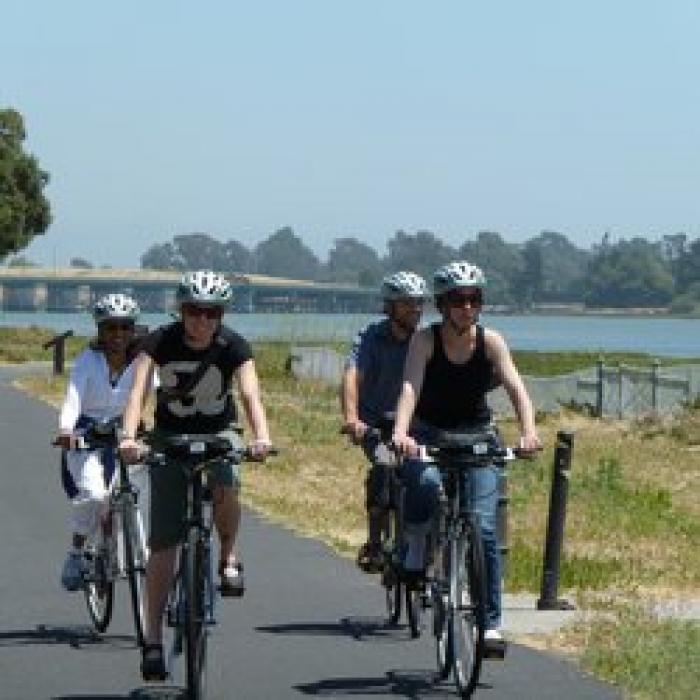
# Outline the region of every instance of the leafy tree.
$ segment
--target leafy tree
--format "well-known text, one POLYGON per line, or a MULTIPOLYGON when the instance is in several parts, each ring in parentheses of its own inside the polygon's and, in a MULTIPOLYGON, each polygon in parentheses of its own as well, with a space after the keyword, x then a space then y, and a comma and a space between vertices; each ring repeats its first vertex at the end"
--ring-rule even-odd
POLYGON ((587 270, 585 299, 588 306, 636 307, 664 306, 669 303, 672 296, 674 283, 667 262, 663 260, 659 243, 652 243, 641 238, 635 238, 629 241, 623 240, 600 248, 589 264, 587 270))
POLYGON ((173 243, 169 242, 162 244, 158 244, 151 246, 140 258, 141 268, 147 269, 166 270, 186 270, 186 264, 173 243))
POLYGON ((700 238, 697 238, 684 248, 672 262, 672 268, 674 272, 676 281, 677 289, 681 294, 687 291, 696 281, 700 280, 700 238))
POLYGON ((320 262, 315 255, 288 226, 280 229, 256 246, 254 256, 256 262, 255 271, 260 274, 297 279, 316 280, 320 275, 320 262))
POLYGON ((18 255, 11 258, 7 264, 8 267, 37 267, 37 264, 29 259, 22 255, 18 255))
POLYGON ((50 205, 43 192, 49 178, 48 174, 39 168, 37 160, 31 155, 24 152, 22 144, 26 136, 23 119, 19 113, 12 109, 0 110, 0 259, 27 246, 34 236, 44 233, 51 222, 50 205))
POLYGON ((408 234, 400 230, 387 242, 388 254, 384 261, 384 267, 387 272, 392 272, 400 270, 409 270, 424 276, 429 282, 435 270, 442 265, 458 257, 455 249, 447 245, 429 231, 418 231, 415 235, 408 234))
POLYGON ((537 236, 529 240, 524 244, 522 252, 524 266, 520 283, 517 292, 520 297, 536 302, 562 302, 575 300, 580 292, 580 284, 583 279, 585 269, 591 254, 579 249, 562 234, 554 231, 543 231, 537 236))
POLYGON ((326 268, 328 278, 332 281, 346 283, 359 284, 363 286, 377 286, 382 276, 382 265, 376 250, 352 237, 336 238, 333 247, 329 252, 328 262, 326 268))
POLYGON ((522 255, 518 245, 506 243, 498 232, 483 231, 478 233, 476 240, 466 242, 458 249, 458 257, 473 263, 482 268, 487 278, 488 285, 486 298, 489 304, 515 304, 518 300, 515 288, 521 278, 524 264, 522 255))
POLYGON ((223 246, 223 258, 220 269, 229 272, 239 272, 244 273, 253 271, 254 260, 251 251, 238 241, 234 240, 229 240, 223 246))

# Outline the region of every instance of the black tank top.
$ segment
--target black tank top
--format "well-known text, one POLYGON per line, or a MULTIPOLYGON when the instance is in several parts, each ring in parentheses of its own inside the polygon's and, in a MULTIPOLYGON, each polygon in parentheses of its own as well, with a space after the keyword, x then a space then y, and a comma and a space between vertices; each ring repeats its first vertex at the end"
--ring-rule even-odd
POLYGON ((432 329, 434 342, 433 353, 426 366, 422 388, 415 413, 420 420, 443 430, 449 430, 474 424, 481 425, 491 422, 491 412, 487 404, 485 396, 490 386, 493 367, 486 355, 483 326, 476 325, 476 342, 474 351, 469 360, 461 364, 455 364, 448 359, 445 353, 440 332, 440 324, 432 324, 432 329))

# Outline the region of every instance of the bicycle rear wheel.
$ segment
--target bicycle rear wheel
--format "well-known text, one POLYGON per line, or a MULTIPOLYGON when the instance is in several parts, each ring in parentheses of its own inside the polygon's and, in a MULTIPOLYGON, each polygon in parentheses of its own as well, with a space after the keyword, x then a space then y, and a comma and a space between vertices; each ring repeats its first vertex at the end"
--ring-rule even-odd
POLYGON ((93 544, 86 554, 88 571, 85 577, 84 592, 87 606, 90 617, 96 630, 101 633, 105 632, 111 620, 113 604, 114 583, 111 570, 110 554, 115 548, 111 539, 117 535, 113 532, 106 536, 101 525, 93 544))
POLYGON ((130 592, 130 597, 134 621, 137 644, 142 647, 144 643, 145 613, 144 604, 146 549, 138 508, 131 496, 125 502, 123 513, 123 531, 125 566, 130 592))
POLYGON ((484 554, 480 527, 473 521, 470 525, 470 532, 461 536, 456 546, 457 556, 451 575, 455 576, 457 597, 451 619, 451 631, 455 682, 462 698, 470 697, 477 685, 484 653, 486 588, 484 554))
POLYGON ((186 544, 184 578, 186 594, 185 617, 186 677, 188 696, 191 700, 200 700, 205 697, 206 644, 205 607, 206 596, 205 581, 205 555, 198 528, 192 526, 188 532, 186 544))

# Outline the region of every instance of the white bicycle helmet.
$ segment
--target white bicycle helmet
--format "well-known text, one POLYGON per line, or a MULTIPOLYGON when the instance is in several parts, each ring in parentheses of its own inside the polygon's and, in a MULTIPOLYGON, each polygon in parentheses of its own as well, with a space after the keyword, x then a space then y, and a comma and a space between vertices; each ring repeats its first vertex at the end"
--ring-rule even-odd
POLYGON ((469 287, 485 287, 487 283, 486 278, 482 270, 477 266, 465 261, 456 261, 445 265, 436 270, 433 277, 433 287, 435 296, 440 296, 454 289, 469 287))
POLYGON ((112 293, 101 297, 96 301, 93 307, 93 316, 97 324, 105 320, 118 319, 127 320, 135 322, 139 315, 140 311, 138 304, 133 298, 125 294, 119 293, 112 293))
POLYGON ((207 270, 201 270, 184 274, 176 293, 177 303, 193 303, 220 306, 226 306, 231 300, 233 296, 232 287, 223 275, 207 270))
POLYGON ((400 271, 395 273, 385 276, 381 285, 381 295, 384 301, 391 301, 403 299, 423 299, 428 296, 426 283, 424 279, 415 273, 407 271, 400 271))

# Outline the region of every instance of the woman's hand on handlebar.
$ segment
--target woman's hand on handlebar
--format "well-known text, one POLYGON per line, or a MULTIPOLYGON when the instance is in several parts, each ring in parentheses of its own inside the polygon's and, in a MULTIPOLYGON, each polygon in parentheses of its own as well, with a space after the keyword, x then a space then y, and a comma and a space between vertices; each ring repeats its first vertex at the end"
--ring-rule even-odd
POLYGON ((531 433, 525 433, 520 436, 519 443, 516 450, 519 457, 533 457, 536 453, 542 449, 542 444, 537 433, 533 432, 531 433))
POLYGON ((120 440, 118 449, 122 460, 129 465, 140 461, 144 453, 144 445, 134 438, 128 437, 124 437, 120 440))
POLYGON ((392 437, 392 444, 395 450, 400 456, 409 457, 419 457, 420 453, 420 448, 417 442, 411 437, 406 434, 395 433, 392 437))
POLYGON ((72 433, 59 433, 56 437, 52 443, 55 446, 60 447, 64 449, 75 449, 77 445, 78 441, 77 436, 72 433))
POLYGON ((272 445, 270 441, 266 439, 257 439, 250 442, 249 448, 250 458, 256 461, 264 461, 270 452, 272 447, 272 445))
POLYGON ((362 420, 357 419, 355 420, 349 420, 345 422, 341 429, 341 433, 347 435, 353 444, 360 444, 368 430, 368 426, 362 420))

